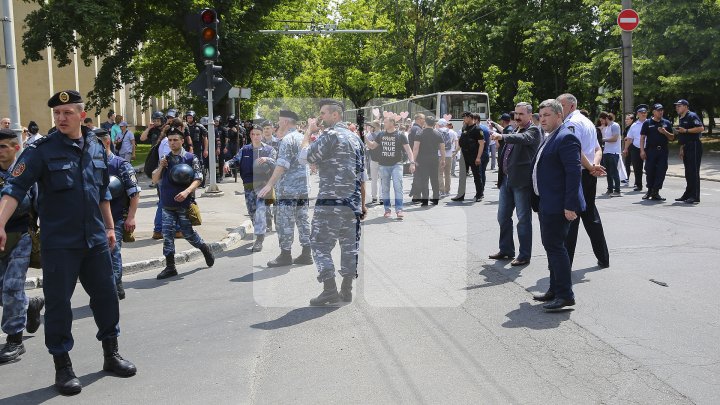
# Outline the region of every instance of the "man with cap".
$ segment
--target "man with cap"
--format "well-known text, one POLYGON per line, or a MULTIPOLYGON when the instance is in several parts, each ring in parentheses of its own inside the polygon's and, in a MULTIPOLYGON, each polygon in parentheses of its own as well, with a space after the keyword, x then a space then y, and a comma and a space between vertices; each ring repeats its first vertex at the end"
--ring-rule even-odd
POLYGON ((459 169, 460 173, 457 196, 451 199, 453 201, 463 201, 465 197, 466 180, 468 168, 472 171, 473 178, 475 186, 475 194, 474 198, 476 202, 482 201, 484 188, 480 171, 480 166, 485 140, 484 133, 477 124, 474 119, 473 113, 466 111, 462 115, 464 125, 459 140, 462 156, 462 163, 459 169))
POLYGON ((365 169, 364 146, 361 139, 350 131, 342 121, 344 109, 342 102, 331 99, 320 100, 320 119, 325 130, 321 133, 315 142, 310 143, 310 135, 317 131, 316 119, 308 119, 308 129, 305 134, 299 156, 299 161, 317 165, 319 173, 319 189, 312 222, 311 241, 313 257, 319 272, 317 279, 325 286, 319 296, 310 300, 310 305, 320 306, 341 301, 348 302, 352 301, 352 283, 357 274, 361 221, 367 213, 365 205, 365 169), (340 294, 335 281, 335 267, 331 254, 336 243, 340 245, 340 274, 343 278, 340 294))
POLYGON ((136 374, 136 367, 119 355, 117 338, 119 334, 119 305, 109 250, 115 246, 114 225, 110 208, 108 185, 107 154, 93 133, 80 125, 86 115, 82 96, 72 89, 54 94, 48 101, 48 107, 52 108, 57 131, 31 144, 19 158, 3 189, 0 204, 0 250, 4 249, 8 241, 6 230, 11 216, 32 186, 38 184, 39 220, 42 225, 41 246, 43 277, 43 290, 46 302, 45 323, 45 343, 54 359, 56 371, 55 386, 60 393, 67 395, 80 393, 82 387, 73 370, 69 352, 73 347, 71 298, 79 278, 90 298, 91 308, 98 330, 96 337, 101 341, 105 359, 103 369, 125 378, 136 374))
POLYGON ((194 199, 194 192, 200 185, 203 179, 202 171, 199 160, 196 155, 186 151, 182 148, 184 135, 180 129, 173 127, 166 134, 170 148, 170 153, 161 157, 158 168, 152 172, 152 181, 159 185, 162 215, 163 253, 166 260, 166 267, 158 274, 157 279, 164 279, 178 275, 175 263, 175 237, 177 228, 190 244, 201 251, 208 267, 212 267, 215 259, 212 250, 192 227, 187 212, 194 199), (192 172, 188 177, 171 175, 180 172, 180 167, 174 173, 173 169, 183 165, 189 166, 192 172))
POLYGON ((675 200, 691 204, 696 204, 700 202, 700 167, 702 152, 702 145, 700 138, 704 128, 702 121, 697 114, 689 110, 689 102, 684 99, 680 99, 675 104, 676 111, 679 116, 679 124, 676 129, 678 134, 678 142, 680 145, 680 158, 682 159, 685 171, 686 187, 685 191, 681 197, 675 200))
MULTIPOLYGON (((185 113, 185 118, 187 127, 193 147, 192 151, 198 159, 201 165, 202 173, 205 174, 205 169, 207 169, 208 151, 208 133, 206 128, 198 122, 196 120, 196 113, 191 110, 185 113)), ((203 176, 201 187, 203 187, 205 183, 205 176, 203 176)))
POLYGON ((129 131, 127 121, 123 121, 119 124, 121 132, 117 136, 115 140, 115 149, 119 157, 127 161, 131 161, 135 159, 135 152, 136 146, 134 134, 133 132, 129 131))
POLYGON ((663 117, 664 109, 662 105, 658 103, 653 106, 653 117, 645 121, 641 128, 640 153, 642 158, 645 162, 647 193, 641 198, 659 201, 665 201, 665 198, 660 196, 659 191, 662 187, 668 167, 668 141, 674 139, 672 132, 672 123, 663 117))
POLYGON ((641 104, 636 107, 636 113, 637 119, 630 127, 627 132, 625 143, 625 147, 623 151, 623 156, 629 155, 630 157, 635 179, 635 186, 634 191, 642 191, 643 187, 642 179, 643 171, 643 160, 640 155, 640 146, 641 130, 644 123, 647 119, 648 107, 646 104, 641 104))
MULTIPOLYGON (((23 343, 23 330, 27 329, 29 333, 35 333, 40 325, 40 312, 44 304, 44 299, 40 297, 27 298, 24 289, 27 271, 29 266, 32 243, 28 230, 31 219, 31 210, 36 202, 37 194, 37 188, 33 185, 21 202, 22 208, 16 210, 5 227, 8 237, 4 252, 0 250, 0 286, 2 313, 2 331, 7 334, 6 343, 0 351, 0 363, 12 361, 16 359, 26 351, 23 343)), ((14 168, 16 156, 20 149, 16 135, 12 130, 2 128, 0 132, 0 188, 11 175, 14 168)))
POLYGON ((135 218, 140 198, 140 188, 138 184, 135 171, 131 163, 119 156, 113 154, 110 148, 110 137, 108 132, 101 127, 93 131, 105 148, 108 162, 108 168, 110 179, 108 187, 111 195, 111 212, 113 217, 115 237, 116 241, 115 246, 111 251, 111 258, 115 283, 119 300, 125 299, 125 293, 122 281, 122 258, 121 251, 123 239, 123 230, 131 233, 135 230, 136 224, 135 218))
POLYGON ((298 156, 303 139, 303 135, 297 130, 296 125, 299 118, 295 112, 281 109, 280 113, 278 133, 282 136, 280 141, 278 157, 274 171, 268 182, 258 194, 261 199, 272 192, 275 187, 277 209, 276 226, 281 252, 279 257, 267 263, 268 267, 275 267, 296 264, 306 265, 313 264, 312 254, 310 244, 310 226, 308 214, 310 185, 309 184, 309 170, 308 166, 299 162, 298 156), (294 227, 297 226, 302 253, 294 259, 291 256, 291 249, 294 238, 294 227))

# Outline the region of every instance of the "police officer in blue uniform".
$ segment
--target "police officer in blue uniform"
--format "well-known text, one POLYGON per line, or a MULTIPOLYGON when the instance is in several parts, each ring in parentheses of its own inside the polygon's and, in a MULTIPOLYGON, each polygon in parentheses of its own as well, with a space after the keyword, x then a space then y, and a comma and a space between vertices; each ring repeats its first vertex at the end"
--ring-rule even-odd
POLYGON ((203 178, 199 161, 196 156, 182 148, 183 140, 183 132, 177 128, 172 128, 166 134, 170 148, 170 153, 160 159, 159 166, 152 173, 153 182, 160 185, 160 204, 162 212, 163 254, 166 260, 166 267, 158 274, 157 279, 169 278, 178 274, 175 265, 175 246, 174 241, 177 227, 191 245, 202 252, 208 267, 212 267, 214 263, 214 255, 211 249, 193 229, 187 214, 190 205, 194 200, 194 192, 200 185, 203 178), (190 173, 184 180, 171 176, 174 166, 186 165, 190 167, 190 173))
POLYGON ((46 302, 45 321, 45 343, 54 360, 56 371, 55 386, 60 393, 67 395, 80 393, 82 387, 73 370, 69 352, 73 347, 71 298, 79 278, 90 299, 90 305, 98 330, 96 337, 101 341, 105 359, 103 369, 125 378, 136 374, 136 367, 119 355, 117 338, 119 334, 119 304, 109 251, 115 244, 114 225, 110 209, 108 186, 107 156, 104 148, 98 141, 94 133, 80 124, 86 115, 82 96, 72 89, 54 94, 47 103, 52 110, 57 131, 31 144, 19 158, 2 192, 0 203, 0 250, 4 248, 7 241, 6 227, 11 216, 32 185, 38 183, 39 219, 42 227, 41 246, 43 277, 43 290, 46 302))
MULTIPOLYGON (((40 324, 40 312, 44 304, 44 299, 40 297, 34 297, 29 300, 25 293, 25 282, 30 260, 32 242, 28 231, 31 218, 30 209, 36 201, 36 187, 32 186, 24 198, 19 207, 12 216, 5 227, 8 237, 4 252, 0 250, 0 291, 2 295, 0 303, 2 307, 2 331, 7 334, 6 344, 0 351, 0 364, 15 360, 26 351, 22 340, 24 328, 30 333, 36 332, 40 324)), ((14 167, 16 155, 20 148, 16 134, 10 129, 0 129, 0 188, 11 175, 14 167)))
POLYGON ((136 226, 135 218, 140 198, 140 189, 133 166, 126 160, 112 153, 110 147, 111 142, 108 131, 101 128, 93 130, 105 148, 108 156, 108 166, 110 178, 109 189, 112 198, 111 203, 111 212, 113 217, 116 242, 115 246, 111 251, 111 255, 113 270, 119 300, 123 300, 126 296, 122 282, 122 260, 121 251, 124 231, 133 232, 136 226))
MULTIPOLYGON (((208 168, 208 154, 209 150, 207 129, 201 124, 196 121, 196 113, 190 109, 185 115, 188 131, 191 139, 192 151, 198 159, 203 169, 203 174, 206 174, 204 170, 208 168)), ((204 187, 205 182, 204 175, 201 187, 204 187)))
POLYGON ((648 188, 647 193, 641 198, 646 200, 665 201, 666 199, 659 195, 659 191, 662 187, 668 167, 668 142, 674 138, 672 131, 672 123, 663 117, 664 109, 662 105, 658 103, 653 106, 653 117, 645 121, 641 127, 640 136, 640 152, 641 158, 645 161, 646 183, 648 188))
POLYGON ((704 128, 702 121, 697 114, 689 110, 689 102, 684 99, 680 99, 675 104, 676 111, 679 116, 679 125, 676 129, 678 134, 678 142, 680 145, 680 156, 684 164, 686 183, 686 189, 682 196, 674 201, 682 201, 689 204, 696 204, 700 202, 700 167, 702 152, 702 145, 700 138, 704 128))

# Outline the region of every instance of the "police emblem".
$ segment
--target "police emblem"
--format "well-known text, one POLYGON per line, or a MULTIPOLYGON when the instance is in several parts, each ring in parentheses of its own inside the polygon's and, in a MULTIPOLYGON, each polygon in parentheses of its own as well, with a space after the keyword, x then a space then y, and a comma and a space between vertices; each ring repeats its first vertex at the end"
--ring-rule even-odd
POLYGON ((66 92, 61 92, 59 95, 59 99, 62 103, 66 103, 69 101, 70 97, 68 93, 66 92))
POLYGON ((20 163, 13 169, 12 174, 13 177, 17 177, 21 175, 24 171, 26 167, 25 163, 20 163))

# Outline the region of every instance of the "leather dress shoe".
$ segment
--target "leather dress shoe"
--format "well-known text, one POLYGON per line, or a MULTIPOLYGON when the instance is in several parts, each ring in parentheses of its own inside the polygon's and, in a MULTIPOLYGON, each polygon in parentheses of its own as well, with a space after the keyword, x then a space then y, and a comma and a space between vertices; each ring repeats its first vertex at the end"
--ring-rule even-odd
POLYGON ((600 268, 609 268, 610 266, 609 262, 606 262, 599 260, 598 259, 597 264, 600 268))
POLYGON ((640 186, 635 186, 633 189, 633 191, 642 191, 643 188, 640 186))
POLYGON ((528 259, 516 259, 511 262, 511 266, 522 266, 526 265, 530 263, 530 260, 528 259))
POLYGON ((674 199, 674 201, 679 202, 683 202, 689 198, 685 196, 681 196, 681 197, 674 199))
POLYGON ((551 301, 555 299, 555 295, 554 292, 548 291, 548 292, 541 294, 534 294, 533 296, 533 300, 537 301, 546 302, 551 301))
POLYGON ((498 253, 487 256, 491 259, 498 260, 509 260, 514 258, 514 255, 507 254, 501 253, 503 252, 498 252, 498 253))
POLYGON ((463 201, 464 199, 464 195, 465 194, 461 195, 451 198, 451 201, 463 201))
POLYGON ((475 202, 481 202, 483 200, 483 196, 475 196, 474 199, 475 202))
POLYGON ((575 305, 575 300, 573 299, 555 298, 554 300, 548 303, 543 305, 543 309, 547 312, 554 312, 563 310, 566 307, 575 305))
POLYGON ((701 201, 697 200, 696 200, 692 197, 689 198, 684 201, 684 202, 688 204, 697 204, 701 201))

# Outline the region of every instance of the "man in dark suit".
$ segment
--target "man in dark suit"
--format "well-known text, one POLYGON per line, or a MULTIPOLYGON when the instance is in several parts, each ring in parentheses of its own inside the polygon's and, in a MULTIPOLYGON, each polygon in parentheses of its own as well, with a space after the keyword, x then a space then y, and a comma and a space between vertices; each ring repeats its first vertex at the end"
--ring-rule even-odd
POLYGON ((532 177, 533 193, 533 209, 538 212, 542 242, 547 254, 550 273, 550 288, 545 294, 534 296, 537 301, 550 301, 542 306, 546 312, 557 311, 575 304, 571 276, 571 262, 565 242, 571 224, 585 208, 581 184, 581 147, 579 139, 564 126, 562 105, 557 100, 549 99, 540 104, 539 109, 541 125, 548 136, 542 144, 533 162, 532 177))
POLYGON ((532 217, 530 204, 532 192, 531 174, 533 158, 536 154, 541 141, 540 129, 532 123, 532 107, 529 103, 521 102, 516 105, 515 114, 515 120, 518 128, 516 132, 509 134, 492 133, 491 139, 498 142, 502 141, 504 146, 499 156, 499 172, 503 174, 499 177, 500 188, 499 203, 497 217, 500 227, 499 252, 488 257, 497 260, 514 258, 515 254, 515 248, 513 236, 513 224, 512 215, 514 209, 518 219, 517 229, 519 246, 519 256, 511 262, 511 266, 529 265, 532 249, 532 217))

